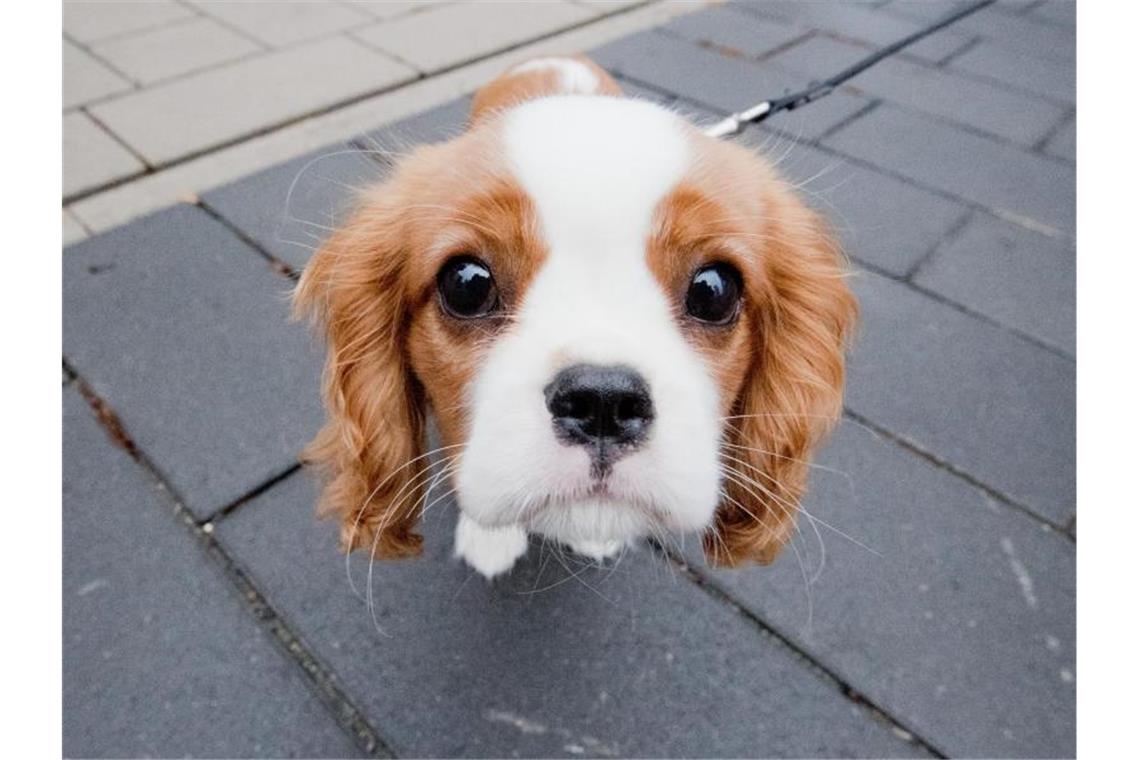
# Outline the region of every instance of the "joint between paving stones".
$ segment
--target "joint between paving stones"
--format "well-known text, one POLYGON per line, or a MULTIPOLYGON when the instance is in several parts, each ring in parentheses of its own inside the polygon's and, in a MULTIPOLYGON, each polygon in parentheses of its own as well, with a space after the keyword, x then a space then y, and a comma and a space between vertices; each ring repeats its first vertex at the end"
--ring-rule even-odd
MULTIPOLYGON (((64 359, 64 368, 114 444, 125 451, 144 469, 155 484, 165 494, 173 513, 221 569, 258 623, 269 633, 287 658, 303 671, 306 679, 322 704, 340 727, 351 735, 355 743, 369 756, 379 758, 393 758, 397 756, 392 747, 368 721, 343 690, 337 685, 334 672, 312 654, 282 616, 276 611, 246 572, 233 560, 213 535, 213 525, 209 520, 199 524, 178 494, 162 474, 130 438, 113 409, 64 359)), ((299 465, 258 488, 266 490, 298 470, 299 465)))
POLYGON ((779 630, 754 613, 722 587, 715 579, 695 568, 683 558, 676 555, 655 540, 650 539, 649 543, 655 553, 675 568, 688 580, 712 599, 727 606, 754 625, 760 633, 779 642, 821 678, 836 688, 845 698, 869 711, 874 718, 890 726, 896 736, 937 758, 948 758, 949 756, 874 701, 858 690, 839 674, 816 659, 779 630))
POLYGON ((1067 529, 1066 525, 1059 524, 1039 514, 1031 508, 953 464, 943 459, 904 437, 872 421, 868 418, 844 406, 843 415, 848 419, 876 435, 884 438, 942 470, 951 474, 982 491, 988 496, 1005 507, 1029 517, 1043 528, 1059 534, 1075 544, 1075 538, 1067 529))
POLYGON ((300 277, 300 272, 268 251, 257 241, 251 237, 242 229, 230 221, 226 216, 199 197, 193 199, 194 204, 209 216, 227 229, 245 244, 267 260, 276 273, 294 282, 298 281, 300 277))
POLYGON ((580 21, 516 43, 433 71, 429 74, 415 70, 416 76, 360 93, 294 117, 288 118, 204 148, 186 153, 168 161, 146 166, 149 171, 116 180, 99 187, 83 191, 64 198, 64 205, 84 200, 96 194, 131 182, 147 175, 175 167, 214 153, 278 131, 316 117, 322 116, 378 96, 393 92, 428 78, 434 78, 506 53, 633 12, 649 4, 645 2, 620 9, 608 14, 585 18, 580 21))
POLYGON ((257 498, 300 471, 303 467, 302 462, 296 462, 263 482, 255 486, 229 504, 217 509, 205 518, 198 521, 198 525, 212 524, 228 517, 245 504, 257 498))

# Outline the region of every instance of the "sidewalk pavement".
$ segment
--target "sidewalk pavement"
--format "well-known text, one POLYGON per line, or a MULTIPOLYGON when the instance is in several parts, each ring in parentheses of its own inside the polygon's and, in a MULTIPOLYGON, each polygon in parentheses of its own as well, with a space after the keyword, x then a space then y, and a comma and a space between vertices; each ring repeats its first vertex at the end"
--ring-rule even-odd
MULTIPOLYGON (((1070 3, 1002 2, 877 67, 810 108, 779 116, 737 138, 766 152, 836 224, 856 267, 864 324, 853 355, 845 418, 818 462, 797 541, 771 568, 709 570, 691 545, 671 559, 646 546, 607 570, 567 565, 538 546, 508 579, 487 585, 449 556, 453 505, 441 501, 426 517, 423 559, 374 565, 337 555, 333 527, 313 520, 314 484, 295 457, 318 424, 319 349, 288 316, 285 293, 356 187, 388 170, 380 153, 451 135, 463 125, 463 96, 394 123, 354 116, 340 125, 369 125, 211 189, 64 250, 64 755, 807 756, 958 756, 1071 757, 1075 752, 1075 163, 1074 20, 1070 3)), ((670 105, 701 123, 844 66, 874 46, 912 31, 950 3, 734 3, 703 9, 586 49, 632 93, 670 105)))
POLYGON ((228 0, 64 0, 64 240, 71 242, 335 140, 347 138, 365 126, 388 121, 446 101, 467 91, 515 61, 549 50, 588 48, 701 7, 703 2, 660 2, 645 0, 546 0, 542 2, 411 0, 288 2, 228 0))

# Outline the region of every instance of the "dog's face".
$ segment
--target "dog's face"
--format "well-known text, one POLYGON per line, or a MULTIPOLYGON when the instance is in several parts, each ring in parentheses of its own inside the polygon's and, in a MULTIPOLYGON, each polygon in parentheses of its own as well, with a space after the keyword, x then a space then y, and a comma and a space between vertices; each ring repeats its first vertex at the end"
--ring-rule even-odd
POLYGON ((810 452, 841 409, 844 342, 855 312, 839 256, 819 221, 761 159, 745 149, 706 138, 674 113, 645 102, 613 97, 565 95, 538 99, 478 119, 467 133, 445 144, 421 148, 403 161, 391 179, 368 193, 355 216, 316 255, 298 287, 298 303, 321 317, 330 345, 325 394, 331 417, 311 452, 332 470, 324 507, 341 518, 346 547, 370 546, 378 556, 406 556, 420 546, 413 529, 429 483, 450 481, 463 514, 485 527, 515 525, 572 543, 623 541, 650 534, 705 531, 707 553, 717 562, 770 561, 791 533, 810 452), (425 470, 424 425, 433 413, 444 447, 435 470, 425 470))

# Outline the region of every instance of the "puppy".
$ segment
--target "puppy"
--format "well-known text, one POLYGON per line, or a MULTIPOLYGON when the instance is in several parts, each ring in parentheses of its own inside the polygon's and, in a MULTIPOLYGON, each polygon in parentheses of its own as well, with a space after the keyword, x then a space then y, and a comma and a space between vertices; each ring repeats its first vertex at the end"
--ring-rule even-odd
POLYGON ((306 455, 327 471, 319 513, 339 519, 343 547, 385 558, 408 557, 422 550, 416 524, 432 493, 454 492, 460 511, 454 549, 488 579, 509 569, 526 550, 528 533, 546 536, 592 558, 607 558, 635 539, 656 534, 701 533, 707 558, 716 565, 773 561, 793 530, 811 454, 841 412, 845 345, 857 313, 842 257, 824 224, 763 159, 740 146, 706 137, 677 114, 652 103, 623 97, 615 80, 585 58, 545 58, 511 68, 475 96, 467 131, 449 142, 421 147, 401 160, 389 179, 363 193, 354 215, 317 251, 295 290, 295 309, 316 319, 329 345, 323 392, 329 418, 306 455), (425 425, 430 412, 443 442, 434 461, 425 448, 425 425))

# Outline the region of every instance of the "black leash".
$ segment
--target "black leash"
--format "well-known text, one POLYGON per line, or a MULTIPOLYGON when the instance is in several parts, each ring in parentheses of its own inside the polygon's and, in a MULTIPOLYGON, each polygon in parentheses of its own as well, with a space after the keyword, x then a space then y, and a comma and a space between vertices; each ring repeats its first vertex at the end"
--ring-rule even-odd
POLYGON ((813 83, 803 90, 760 103, 748 109, 732 115, 706 130, 705 134, 715 138, 737 134, 743 126, 749 123, 758 123, 781 111, 791 111, 808 104, 833 92, 838 86, 887 57, 894 54, 915 42, 995 2, 995 0, 980 0, 953 12, 924 28, 874 52, 847 68, 825 80, 813 83))

